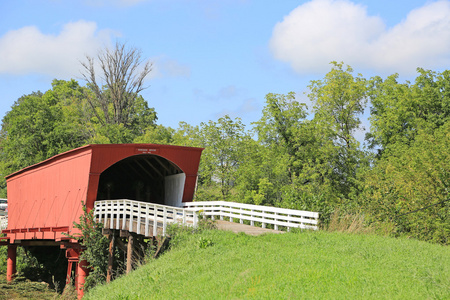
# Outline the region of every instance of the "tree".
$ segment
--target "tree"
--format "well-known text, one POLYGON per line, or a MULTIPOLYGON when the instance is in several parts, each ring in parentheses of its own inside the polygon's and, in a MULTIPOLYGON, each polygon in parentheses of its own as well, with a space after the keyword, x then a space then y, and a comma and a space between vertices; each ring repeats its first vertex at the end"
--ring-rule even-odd
POLYGON ((242 197, 248 202, 256 202, 289 208, 322 211, 322 216, 326 216, 327 204, 332 202, 334 198, 330 182, 329 152, 326 146, 327 141, 322 138, 320 127, 313 121, 308 119, 307 106, 295 100, 295 94, 291 92, 287 95, 267 94, 266 103, 261 120, 255 123, 255 131, 258 135, 259 147, 251 146, 253 151, 239 168, 238 185, 242 197))
POLYGON ((394 225, 393 234, 410 236, 425 240, 448 244, 450 233, 450 224, 448 220, 450 213, 450 151, 450 122, 447 122, 431 133, 423 129, 419 129, 414 140, 409 145, 402 143, 397 143, 390 146, 372 169, 362 174, 365 188, 358 198, 359 204, 367 214, 370 220, 376 224, 390 223, 394 225))
POLYGON ((88 126, 83 126, 85 122, 84 109, 85 104, 84 95, 87 91, 78 85, 77 81, 63 81, 53 80, 52 89, 43 94, 38 92, 23 96, 16 101, 12 107, 11 111, 7 112, 2 121, 2 130, 1 143, 4 161, 8 165, 8 169, 13 172, 57 154, 85 144, 91 135, 88 126))
POLYGON ((98 119, 102 125, 111 124, 122 124, 127 128, 131 126, 135 112, 138 95, 145 87, 143 82, 152 69, 152 64, 148 61, 144 63, 141 59, 141 52, 135 48, 126 48, 126 44, 121 44, 117 42, 113 51, 107 48, 101 51, 97 57, 101 71, 100 77, 104 84, 99 84, 95 67, 95 58, 87 56, 87 62, 83 62, 84 71, 82 75, 95 95, 94 97, 88 97, 87 99, 98 119))
POLYGON ((129 126, 125 126, 125 124, 103 124, 98 121, 97 117, 92 118, 93 136, 89 142, 92 143, 130 143, 134 142, 149 131, 155 130, 155 122, 157 119, 154 108, 149 108, 147 103, 141 95, 136 98, 134 112, 130 117, 130 122, 129 126))
MULTIPOLYGON (((86 144, 93 134, 89 121, 88 105, 85 100, 85 94, 90 92, 85 88, 81 87, 75 80, 66 81, 60 80, 53 80, 52 89, 44 93, 36 92, 23 96, 16 101, 9 112, 3 117, 0 141, 1 149, 1 161, 0 168, 2 177, 28 166, 39 162, 57 154, 86 144)), ((5 184, 3 180, 1 184, 3 188, 5 184)))
POLYGON ((251 138, 246 138, 241 145, 241 154, 242 158, 235 175, 235 184, 236 192, 235 201, 258 205, 265 205, 278 206, 282 205, 283 195, 283 187, 290 183, 290 179, 288 170, 289 162, 289 156, 285 153, 278 151, 280 149, 272 145, 264 145, 257 141, 251 138))
POLYGON ((374 224, 393 224, 393 233, 397 235, 406 235, 426 240, 447 244, 450 230, 448 219, 450 204, 449 197, 450 175, 449 171, 450 105, 450 71, 440 73, 418 69, 419 75, 412 84, 409 82, 399 83, 397 73, 383 80, 379 77, 373 77, 370 95, 373 106, 371 110, 371 132, 367 136, 373 148, 379 150, 371 168, 360 175, 362 188, 357 200, 374 224))
POLYGON ((199 133, 200 146, 205 147, 201 160, 199 173, 200 177, 200 183, 206 186, 213 184, 218 183, 220 188, 221 199, 225 200, 230 196, 230 192, 234 184, 236 171, 243 159, 241 149, 242 141, 247 138, 244 126, 239 118, 233 121, 227 114, 226 116, 219 118, 217 122, 210 121, 207 123, 201 123, 199 133))
POLYGON ((439 73, 418 68, 419 75, 416 79, 414 85, 409 82, 399 83, 397 74, 389 76, 386 80, 376 77, 371 80, 372 87, 370 95, 370 99, 372 104, 370 120, 371 122, 371 131, 367 136, 372 148, 379 148, 380 154, 391 145, 400 142, 400 143, 409 144, 414 140, 419 129, 427 129, 430 133, 441 126, 450 119, 450 71, 446 71, 439 73))
POLYGON ((158 125, 154 127, 148 127, 143 135, 136 136, 138 137, 133 141, 136 143, 143 143, 164 144, 169 145, 174 144, 173 136, 175 131, 175 130, 170 127, 165 127, 162 125, 158 125))
POLYGON ((308 122, 306 119, 307 115, 306 105, 295 100, 295 94, 291 92, 286 95, 270 93, 266 95, 266 105, 263 111, 263 115, 260 121, 255 123, 255 129, 258 135, 259 141, 272 147, 281 147, 290 158, 289 172, 299 172, 298 158, 301 154, 302 148, 308 142, 302 139, 305 137, 303 130, 308 122))
POLYGON ((353 69, 348 65, 344 71, 343 63, 339 63, 333 62, 332 70, 326 74, 324 80, 311 81, 309 97, 314 104, 314 121, 318 129, 316 132, 323 141, 322 147, 326 150, 326 154, 332 176, 331 180, 335 189, 341 193, 341 197, 346 198, 350 192, 356 177, 356 172, 358 168, 365 156, 360 149, 360 144, 355 137, 356 131, 360 129, 361 122, 360 117, 363 113, 367 100, 367 82, 360 74, 353 76, 353 69))

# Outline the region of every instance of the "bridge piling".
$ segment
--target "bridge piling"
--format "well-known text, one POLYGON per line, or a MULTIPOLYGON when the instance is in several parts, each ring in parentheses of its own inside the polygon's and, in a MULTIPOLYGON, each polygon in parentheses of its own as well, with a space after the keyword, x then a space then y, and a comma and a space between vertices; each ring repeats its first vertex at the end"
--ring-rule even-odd
POLYGON ((131 233, 128 237, 127 252, 127 261, 126 270, 126 274, 128 274, 132 271, 133 263, 133 250, 134 238, 132 234, 131 233))
POLYGON ((7 254, 7 275, 6 273, 7 282, 11 282, 16 272, 16 259, 17 249, 17 245, 11 244, 8 245, 7 254))
POLYGON ((89 274, 89 269, 88 264, 86 260, 80 260, 77 267, 77 293, 78 299, 82 298, 84 294, 84 286, 86 279, 86 278, 89 274))
POLYGON ((108 283, 111 281, 112 275, 113 266, 114 258, 115 237, 115 235, 114 230, 113 233, 109 235, 109 239, 110 241, 109 245, 108 264, 106 282, 108 283))

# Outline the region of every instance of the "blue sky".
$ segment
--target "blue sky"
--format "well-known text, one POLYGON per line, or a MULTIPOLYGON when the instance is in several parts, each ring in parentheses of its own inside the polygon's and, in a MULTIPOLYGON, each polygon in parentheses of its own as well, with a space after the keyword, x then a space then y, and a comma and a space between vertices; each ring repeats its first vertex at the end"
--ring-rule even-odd
POLYGON ((260 118, 265 94, 296 92, 298 100, 308 102, 304 94, 310 81, 322 78, 330 69, 329 61, 343 61, 365 76, 399 74, 402 79, 414 79, 417 67, 439 71, 447 69, 450 62, 450 1, 402 0, 314 0, 310 1, 226 0, 79 0, 19 1, 0 1, 0 117, 4 116, 18 98, 34 91, 48 91, 53 79, 77 79, 82 84, 80 62, 88 55, 95 56, 99 49, 119 41, 142 50, 142 56, 153 62, 153 70, 146 81, 149 87, 141 93, 150 105, 156 109, 160 124, 176 128, 180 120, 195 125, 228 114, 232 117, 240 117, 246 125, 260 118))

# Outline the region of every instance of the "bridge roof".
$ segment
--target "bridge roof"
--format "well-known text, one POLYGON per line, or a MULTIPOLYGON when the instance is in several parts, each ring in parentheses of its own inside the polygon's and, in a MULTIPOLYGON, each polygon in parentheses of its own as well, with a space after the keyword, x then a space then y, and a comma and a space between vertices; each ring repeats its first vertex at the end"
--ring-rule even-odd
MULTIPOLYGON (((29 171, 45 167, 45 166, 57 161, 76 156, 77 154, 89 151, 93 151, 96 154, 93 166, 98 173, 102 166, 107 165, 117 157, 124 156, 122 159, 129 156, 143 154, 153 154, 158 155, 162 152, 161 156, 165 156, 169 155, 172 158, 178 157, 182 164, 188 162, 183 160, 180 156, 186 154, 183 152, 192 152, 200 154, 204 148, 155 144, 90 144, 85 146, 77 148, 61 153, 36 164, 24 168, 5 177, 7 180, 29 171), (111 151, 116 152, 112 155, 111 151)), ((194 166, 190 165, 185 167, 191 168, 194 166)), ((195 161, 193 161, 193 162, 195 166, 195 161)), ((197 169, 198 167, 198 162, 197 163, 197 169)))

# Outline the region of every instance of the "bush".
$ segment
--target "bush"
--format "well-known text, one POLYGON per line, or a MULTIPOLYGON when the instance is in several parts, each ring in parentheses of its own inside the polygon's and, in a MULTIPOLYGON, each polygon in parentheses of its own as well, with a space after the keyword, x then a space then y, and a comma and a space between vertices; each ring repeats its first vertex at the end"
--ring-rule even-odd
POLYGON ((109 241, 102 233, 102 224, 95 221, 93 213, 93 210, 88 212, 86 207, 83 203, 83 208, 84 214, 80 216, 79 223, 74 223, 74 227, 80 230, 81 234, 77 236, 70 236, 73 238, 77 239, 84 248, 83 252, 81 254, 81 259, 86 260, 91 270, 88 275, 84 286, 85 292, 98 284, 106 282, 106 276, 108 265, 108 256, 109 252, 108 249, 109 241))

